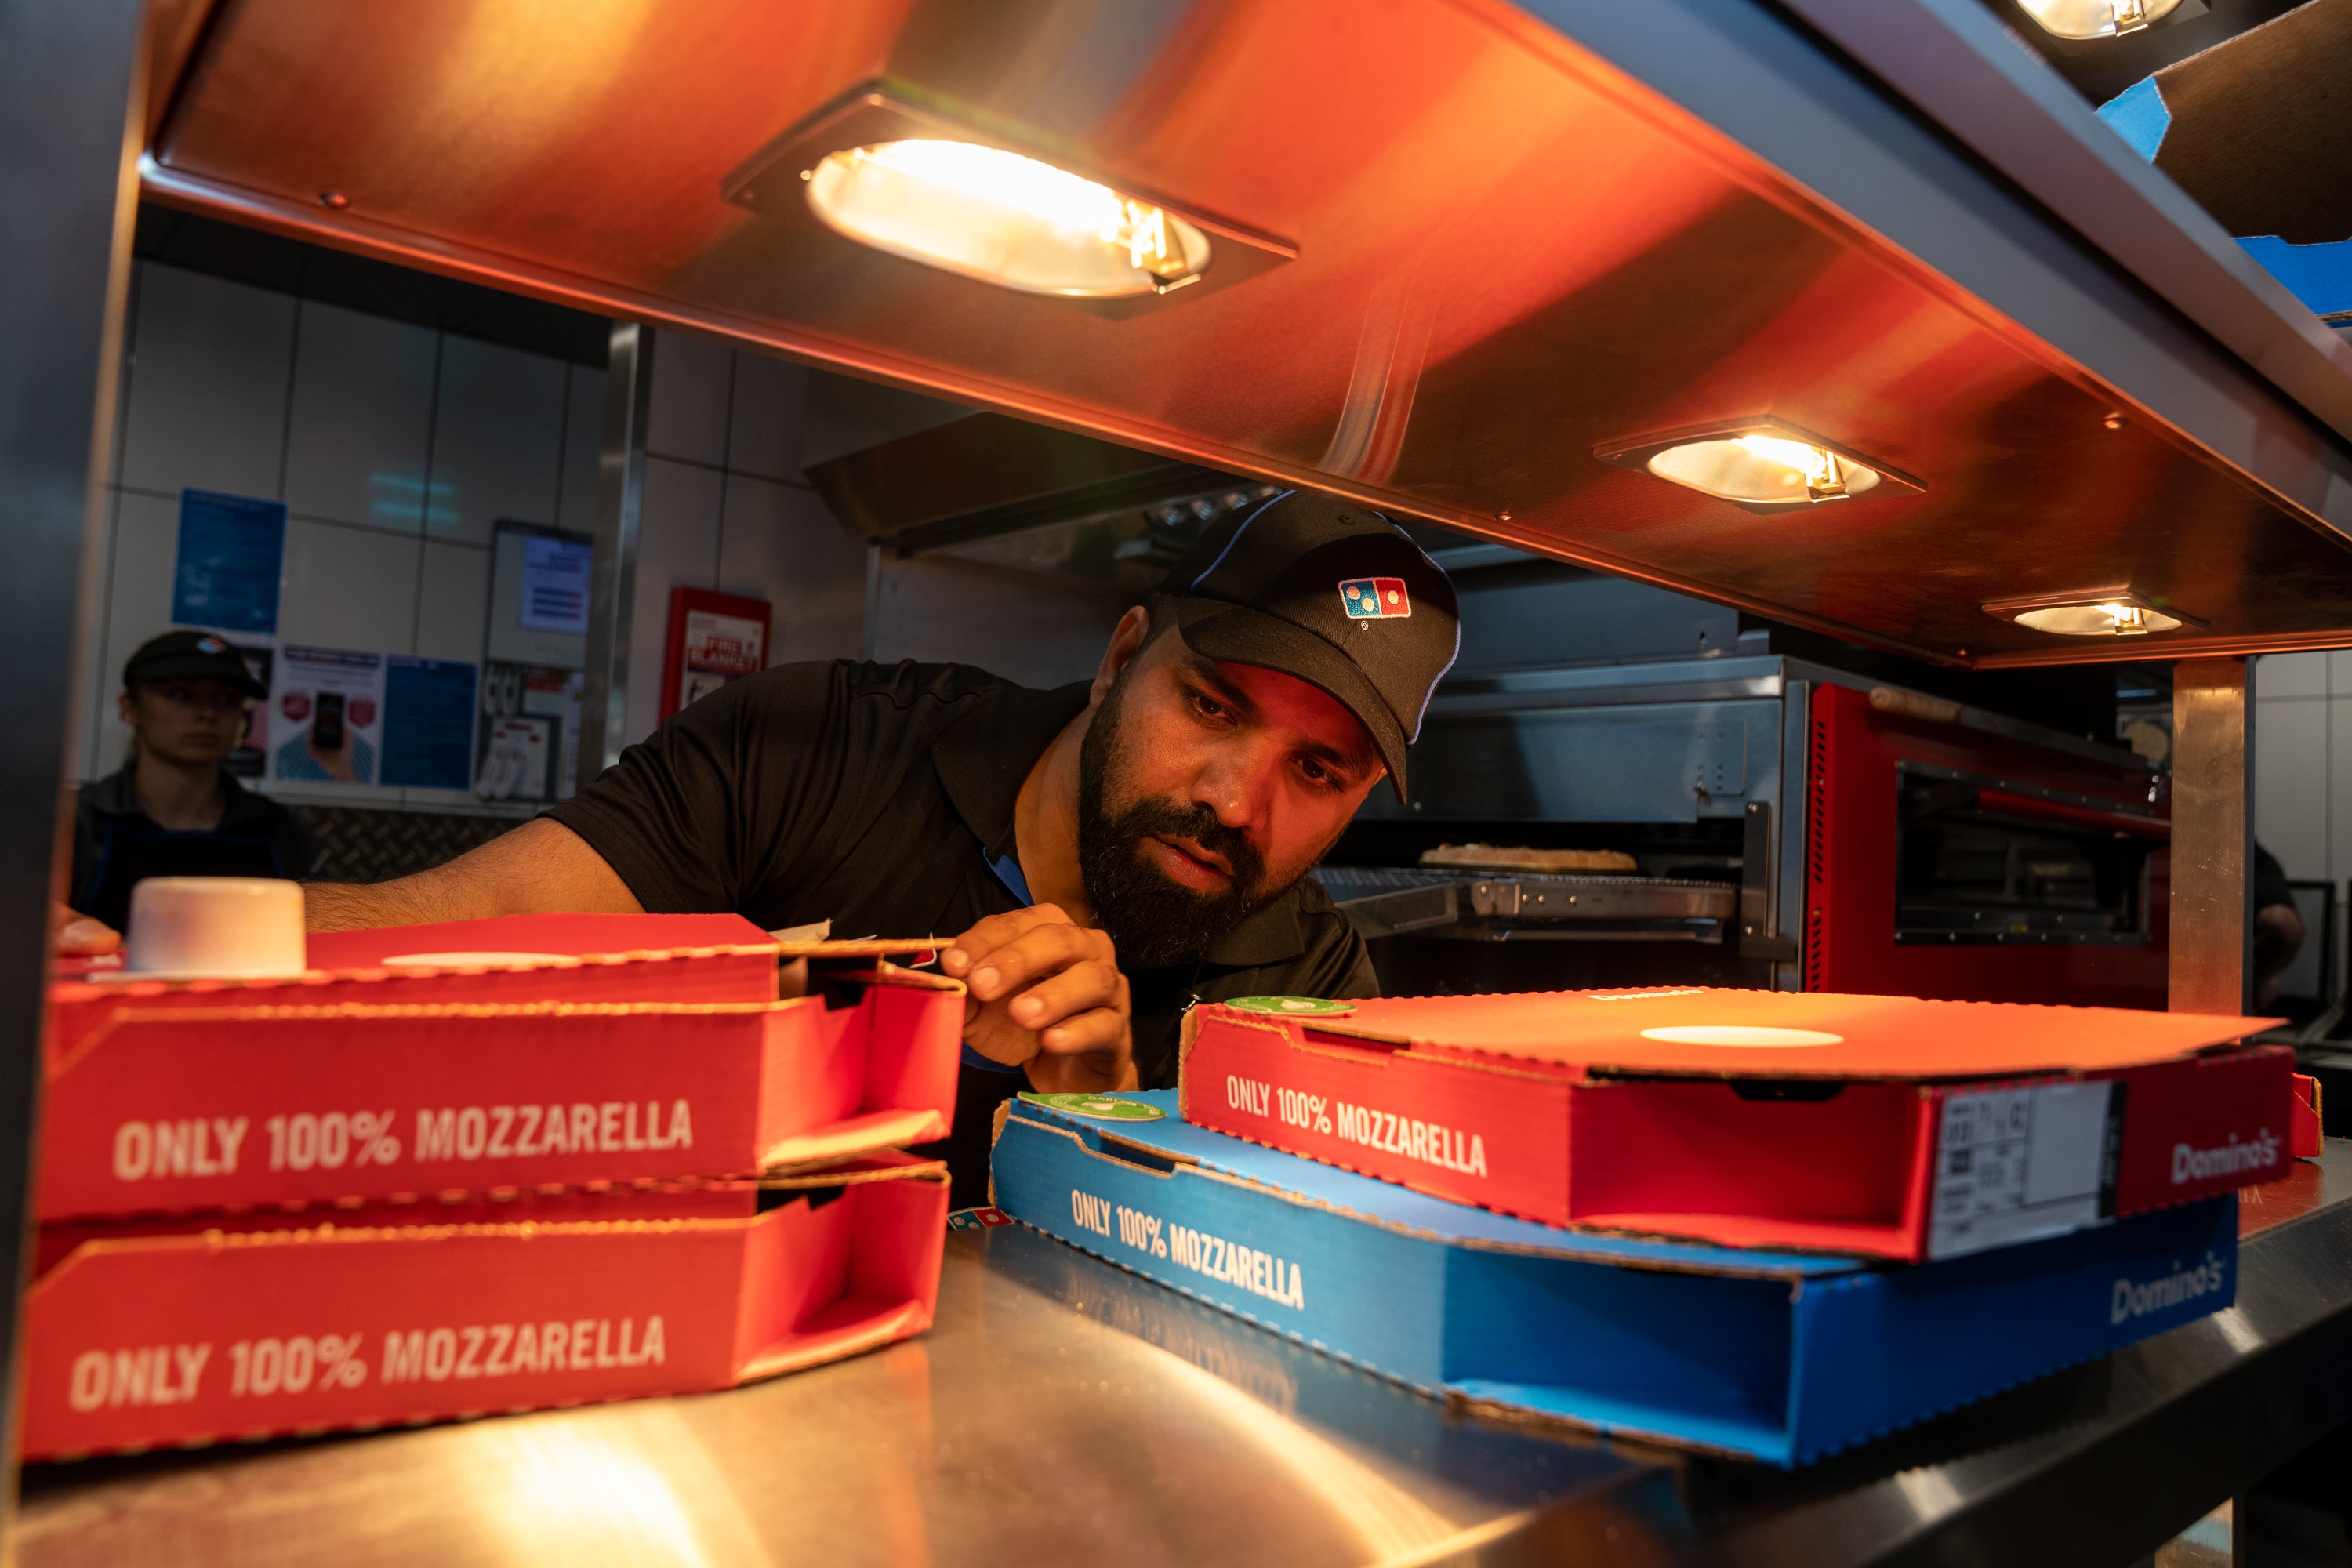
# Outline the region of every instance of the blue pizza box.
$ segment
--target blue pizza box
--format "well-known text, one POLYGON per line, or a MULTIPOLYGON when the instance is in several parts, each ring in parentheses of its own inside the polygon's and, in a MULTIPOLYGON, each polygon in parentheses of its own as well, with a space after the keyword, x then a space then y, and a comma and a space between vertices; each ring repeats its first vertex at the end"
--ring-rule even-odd
POLYGON ((2232 1303, 2236 1281, 2237 1198, 2232 1194, 2135 1216, 2053 1238, 1924 1265, 1753 1250, 1551 1227, 1439 1199, 1186 1124, 1172 1090, 1064 1100, 1135 1101, 1163 1112, 1159 1120, 1110 1120, 1022 1098, 1001 1111, 992 1158, 994 1205, 1067 1244, 1308 1345, 1440 1398, 1793 1467, 2185 1323, 2232 1303))

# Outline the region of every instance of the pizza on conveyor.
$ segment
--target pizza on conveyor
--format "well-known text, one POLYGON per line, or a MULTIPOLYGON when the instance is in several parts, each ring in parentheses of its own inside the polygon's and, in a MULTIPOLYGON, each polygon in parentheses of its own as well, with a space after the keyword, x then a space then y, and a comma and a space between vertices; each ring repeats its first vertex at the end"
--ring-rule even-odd
POLYGON ((1419 863, 1424 866, 1480 869, 1515 870, 1534 873, 1591 873, 1620 874, 1638 872, 1639 866, 1633 856, 1622 851, 1604 849, 1540 849, 1475 843, 1461 845, 1444 844, 1422 853, 1419 863))

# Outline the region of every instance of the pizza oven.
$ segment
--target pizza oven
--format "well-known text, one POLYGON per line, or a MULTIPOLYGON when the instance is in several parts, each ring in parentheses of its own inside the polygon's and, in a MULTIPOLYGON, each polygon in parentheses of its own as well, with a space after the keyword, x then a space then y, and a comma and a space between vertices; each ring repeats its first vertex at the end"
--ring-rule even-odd
POLYGON ((1387 992, 1432 994, 1686 984, 2163 1007, 2169 827, 2165 780, 2124 746, 2080 733, 2100 722, 2095 702, 2037 723, 1906 684, 1864 655, 1654 588, 1582 574, 1483 546, 1435 552, 1463 589, 1465 653, 1427 713, 1403 804, 1378 791, 1317 875, 1366 937, 1387 992))

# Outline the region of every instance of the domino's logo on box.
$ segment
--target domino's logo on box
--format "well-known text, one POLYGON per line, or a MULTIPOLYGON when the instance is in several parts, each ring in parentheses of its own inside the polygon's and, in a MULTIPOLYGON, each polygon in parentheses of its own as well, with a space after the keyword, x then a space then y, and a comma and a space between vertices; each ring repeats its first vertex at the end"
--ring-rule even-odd
POLYGON ((1412 611, 1406 584, 1403 579, 1391 577, 1341 581, 1339 585, 1346 613, 1352 618, 1361 619, 1410 617, 1412 611))

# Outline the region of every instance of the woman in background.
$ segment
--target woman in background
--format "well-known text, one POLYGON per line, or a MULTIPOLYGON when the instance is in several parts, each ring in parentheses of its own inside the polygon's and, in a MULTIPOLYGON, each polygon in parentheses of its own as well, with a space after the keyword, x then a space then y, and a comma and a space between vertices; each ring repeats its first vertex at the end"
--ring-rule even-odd
POLYGON ((131 887, 145 877, 184 875, 302 878, 312 874, 314 848, 309 830, 286 805, 247 790, 222 764, 246 737, 253 704, 268 695, 236 650, 219 637, 195 631, 172 631, 143 644, 126 664, 118 711, 134 734, 129 761, 112 775, 79 787, 73 870, 67 900, 79 917, 59 933, 63 951, 108 952, 127 920, 131 887))

